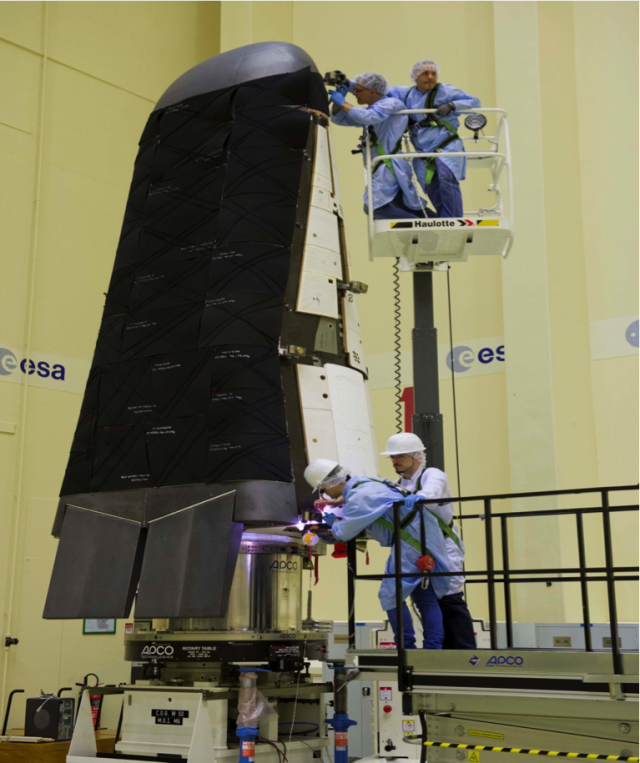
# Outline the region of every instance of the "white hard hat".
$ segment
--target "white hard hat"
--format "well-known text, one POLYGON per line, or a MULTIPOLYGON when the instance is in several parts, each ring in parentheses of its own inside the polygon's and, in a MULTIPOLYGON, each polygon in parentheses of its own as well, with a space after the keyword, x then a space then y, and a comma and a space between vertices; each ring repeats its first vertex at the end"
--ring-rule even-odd
POLYGON ((330 459, 320 458, 311 462, 306 468, 304 473, 304 477, 311 487, 315 489, 321 486, 327 478, 336 468, 340 466, 339 463, 330 459))
POLYGON ((411 454, 417 451, 424 451, 425 447, 420 438, 415 434, 407 432, 403 432, 391 436, 387 441, 386 451, 379 454, 389 456, 394 455, 411 454))

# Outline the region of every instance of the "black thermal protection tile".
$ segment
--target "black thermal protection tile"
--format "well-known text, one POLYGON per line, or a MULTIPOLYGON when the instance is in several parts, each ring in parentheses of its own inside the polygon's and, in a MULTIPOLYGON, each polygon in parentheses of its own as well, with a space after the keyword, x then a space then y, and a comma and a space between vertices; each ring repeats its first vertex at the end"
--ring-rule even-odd
POLYGON ((232 480, 259 479, 292 482, 291 463, 288 438, 283 436, 244 434, 210 436, 208 442, 207 473, 207 482, 223 482, 232 480))
POLYGON ((99 413, 97 425, 101 427, 149 421, 159 418, 152 387, 149 360, 145 359, 127 361, 103 366, 101 379, 99 413))
POLYGON ((282 297, 249 293, 235 293, 227 296, 214 297, 205 303, 200 336, 200 346, 210 346, 233 343, 269 347, 277 347, 281 325, 284 301, 282 297))
POLYGON ((207 420, 206 416, 174 418, 146 424, 147 446, 151 468, 155 483, 158 487, 170 485, 204 483, 206 468, 207 420))
POLYGON ((279 295, 284 294, 289 276, 290 249, 282 247, 257 243, 247 243, 236 247, 229 247, 216 251, 210 261, 208 299, 230 293, 248 292, 279 295))
POLYGON ((124 333, 121 358, 126 359, 149 357, 189 349, 195 349, 198 345, 199 328, 202 314, 202 304, 197 304, 154 310, 132 314, 127 317, 124 333))
POLYGON ((147 454, 145 431, 143 423, 134 425, 98 428, 95 465, 91 482, 91 492, 122 490, 154 486, 147 454))
POLYGON ((153 391, 161 419, 173 417, 206 415, 209 408, 211 385, 210 349, 204 349, 153 358, 150 362, 153 391))
POLYGON ((174 262, 159 264, 152 268, 139 269, 133 278, 131 295, 129 307, 132 312, 186 305, 204 301, 206 295, 209 265, 209 257, 202 257, 182 262, 174 262))

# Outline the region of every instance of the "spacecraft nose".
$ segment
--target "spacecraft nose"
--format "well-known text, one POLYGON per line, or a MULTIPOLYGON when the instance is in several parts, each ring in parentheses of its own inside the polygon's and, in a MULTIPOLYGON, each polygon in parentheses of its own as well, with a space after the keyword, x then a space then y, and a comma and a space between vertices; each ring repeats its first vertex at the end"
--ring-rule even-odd
POLYGON ((292 73, 308 67, 313 74, 319 72, 312 58, 302 48, 290 43, 274 41, 257 43, 241 47, 220 54, 200 63, 180 76, 164 93, 156 105, 154 111, 165 108, 186 98, 270 76, 292 73))

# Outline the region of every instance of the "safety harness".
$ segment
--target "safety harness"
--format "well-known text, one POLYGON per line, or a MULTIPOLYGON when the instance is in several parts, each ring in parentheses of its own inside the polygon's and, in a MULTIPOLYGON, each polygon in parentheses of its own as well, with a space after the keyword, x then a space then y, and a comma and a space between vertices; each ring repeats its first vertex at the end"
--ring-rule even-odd
MULTIPOLYGON (((446 122, 439 120, 434 113, 429 113, 421 121, 416 123, 415 127, 420 128, 424 128, 432 126, 441 127, 452 133, 446 138, 434 149, 434 153, 441 153, 443 149, 456 140, 461 139, 455 128, 446 122)), ((426 161, 425 182, 425 186, 431 183, 436 170, 435 157, 431 157, 426 161)), ((437 83, 428 93, 425 103, 425 109, 433 109, 436 96, 441 83, 437 83)), ((415 89, 415 85, 407 93, 404 100, 406 106, 410 93, 415 89)))
MULTIPOLYGON (((421 525, 420 528, 420 542, 407 532, 405 528, 412 522, 419 510, 415 509, 410 512, 400 524, 400 536, 402 540, 406 542, 418 551, 421 555, 417 566, 422 571, 431 571, 435 566, 435 558, 433 554, 426 545, 426 533, 423 514, 420 510, 421 525), (422 559, 426 559, 422 566, 420 563, 422 559)), ((369 477, 367 481, 373 481, 383 484, 399 493, 404 497, 410 494, 407 490, 388 480, 381 480, 369 477)), ((393 533, 394 531, 394 524, 385 519, 379 517, 374 523, 393 533)), ((353 485, 351 489, 355 489, 366 482, 364 480, 353 485)))
MULTIPOLYGON (((427 507, 427 511, 437 520, 440 529, 445 537, 449 537, 458 547, 460 550, 460 539, 454 531, 453 528, 454 523, 453 518, 449 524, 445 523, 444 520, 433 511, 427 507)), ((411 494, 415 494, 419 493, 421 485, 421 480, 426 470, 426 467, 424 467, 418 477, 416 483, 416 488, 412 491, 406 491, 411 494)), ((405 526, 413 521, 418 510, 414 508, 403 521, 403 526, 405 526)), ((401 483, 402 477, 400 477, 397 484, 401 483)), ((442 502, 440 505, 445 505, 442 502)))
MULTIPOLYGON (((377 156, 384 156, 386 153, 372 125, 367 128, 371 144, 375 146, 377 152, 377 156)), ((396 178, 397 179, 394 167, 392 161, 389 159, 382 159, 382 163, 377 164, 372 174, 374 174, 383 162, 396 178)), ((400 149, 402 141, 402 137, 401 136, 394 148, 388 153, 392 154, 396 154, 400 149)), ((366 136, 363 134, 362 140, 364 141, 366 136)))

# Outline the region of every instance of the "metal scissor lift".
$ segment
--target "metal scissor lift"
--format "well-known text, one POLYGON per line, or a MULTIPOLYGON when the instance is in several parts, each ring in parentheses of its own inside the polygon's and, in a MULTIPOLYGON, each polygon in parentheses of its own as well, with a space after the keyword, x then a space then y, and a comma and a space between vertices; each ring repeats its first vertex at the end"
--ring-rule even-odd
MULTIPOLYGON (((462 152, 447 152, 447 156, 463 156, 467 158, 467 169, 489 171, 491 179, 487 190, 494 194, 495 202, 491 207, 465 211, 462 218, 430 218, 425 215, 414 220, 375 220, 372 205, 372 174, 381 161, 399 159, 412 162, 418 158, 428 159, 443 155, 438 153, 418 153, 408 149, 410 144, 405 140, 405 153, 372 157, 370 138, 367 133, 365 149, 365 173, 368 192, 368 223, 370 260, 387 257, 403 259, 403 269, 413 269, 417 266, 433 263, 466 261, 470 255, 492 255, 507 256, 513 241, 513 194, 511 178, 511 159, 507 115, 505 110, 497 108, 479 109, 461 112, 461 114, 487 114, 497 122, 493 135, 465 136, 461 140, 488 143, 486 150, 462 152)), ((402 110, 398 114, 433 113, 435 109, 427 110, 402 110)))
MULTIPOLYGON (((460 502, 482 502, 484 513, 459 515, 458 520, 480 522, 485 536, 486 570, 466 570, 467 583, 486 585, 491 648, 471 650, 405 650, 403 642, 401 579, 417 573, 358 574, 354 540, 348 543, 349 647, 346 661, 359 670, 358 681, 396 682, 402 697, 388 710, 399 718, 412 717, 421 734, 406 734, 404 741, 417 745, 394 748, 389 758, 405 757, 426 763, 427 749, 430 763, 505 763, 505 753, 568 758, 587 758, 638 763, 638 710, 639 652, 620 649, 616 597, 616 581, 638 581, 638 567, 616 565, 614 554, 612 518, 620 512, 638 512, 638 504, 625 502, 626 494, 637 494, 638 485, 459 498, 460 502), (511 595, 514 584, 539 584, 543 582, 580 585, 586 649, 527 649, 514 647, 511 595), (509 562, 509 525, 525 517, 563 516, 575 518, 579 565, 575 567, 518 569, 509 562), (395 649, 355 649, 355 585, 357 580, 379 580, 384 577, 395 578, 399 638, 395 649), (606 583, 611 639, 609 648, 597 649, 591 638, 588 583, 606 583), (572 495, 593 495, 601 505, 576 508, 550 508, 522 511, 493 511, 493 504, 511 499, 541 499, 572 495), (585 516, 601 517, 605 566, 593 566, 588 554, 584 531, 585 516), (503 590, 507 649, 498 649, 496 593, 503 590), (494 553, 494 534, 502 555, 494 553)), ((400 504, 394 506, 394 545, 396 570, 402 568, 400 553, 400 504)), ((457 573, 422 573, 441 576, 457 573)))

